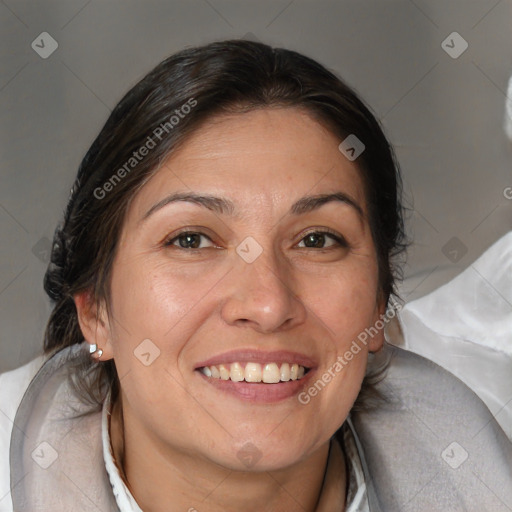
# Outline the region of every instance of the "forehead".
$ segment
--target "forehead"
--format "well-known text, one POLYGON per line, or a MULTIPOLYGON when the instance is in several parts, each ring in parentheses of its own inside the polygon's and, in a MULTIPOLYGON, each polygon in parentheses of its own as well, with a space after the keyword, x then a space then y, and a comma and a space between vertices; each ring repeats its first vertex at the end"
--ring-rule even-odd
POLYGON ((239 114, 217 116, 209 120, 193 133, 177 150, 173 152, 140 191, 132 204, 132 213, 141 216, 149 206, 173 191, 208 193, 229 198, 240 212, 250 215, 251 209, 279 212, 304 195, 331 193, 342 191, 353 198, 365 211, 364 190, 359 170, 355 164, 346 159, 338 149, 340 139, 305 112, 295 108, 266 108, 239 114))

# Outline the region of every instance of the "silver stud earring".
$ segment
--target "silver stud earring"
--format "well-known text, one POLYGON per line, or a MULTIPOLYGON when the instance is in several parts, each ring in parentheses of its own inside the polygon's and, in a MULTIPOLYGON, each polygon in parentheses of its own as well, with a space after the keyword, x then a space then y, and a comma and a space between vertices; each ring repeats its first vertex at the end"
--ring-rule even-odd
POLYGON ((89 348, 92 359, 93 358, 97 360, 98 360, 102 357, 103 353, 103 350, 99 348, 98 348, 97 344, 90 344, 90 348, 89 348))

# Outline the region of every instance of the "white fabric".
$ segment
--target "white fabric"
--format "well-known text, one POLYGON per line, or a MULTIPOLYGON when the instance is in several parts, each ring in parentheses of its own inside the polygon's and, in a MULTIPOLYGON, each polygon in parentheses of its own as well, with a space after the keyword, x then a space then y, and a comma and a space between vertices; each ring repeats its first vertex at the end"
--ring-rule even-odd
POLYGON ((344 444, 345 454, 347 461, 347 471, 349 475, 349 486, 347 496, 346 512, 369 512, 369 506, 367 490, 364 474, 360 457, 354 436, 354 428, 350 418, 347 421, 347 428, 344 429, 344 444))
POLYGON ((406 304, 399 315, 403 338, 402 347, 417 353, 435 362, 457 376, 478 394, 487 406, 507 435, 512 441, 512 232, 508 232, 473 263, 454 279, 426 296, 406 304))

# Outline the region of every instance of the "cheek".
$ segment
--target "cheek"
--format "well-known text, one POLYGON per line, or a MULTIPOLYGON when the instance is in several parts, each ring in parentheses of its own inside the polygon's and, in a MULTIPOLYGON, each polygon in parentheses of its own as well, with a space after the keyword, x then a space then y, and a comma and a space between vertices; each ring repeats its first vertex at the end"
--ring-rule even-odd
MULTIPOLYGON (((373 324, 376 304, 376 286, 373 280, 366 280, 361 276, 357 279, 344 275, 330 278, 321 295, 317 289, 314 295, 319 298, 312 307, 314 314, 326 328, 325 332, 330 335, 323 343, 325 358, 322 365, 314 379, 299 397, 300 403, 314 411, 312 416, 324 418, 324 430, 333 432, 342 424, 358 395, 366 372, 368 347, 358 341, 358 336, 373 324)), ((320 285, 316 282, 315 287, 320 285)))
POLYGON ((302 402, 316 409, 317 413, 328 420, 334 426, 342 422, 357 396, 366 371, 368 346, 358 340, 358 336, 373 324, 375 320, 378 284, 376 267, 370 259, 362 258, 353 262, 327 277, 309 279, 301 284, 310 300, 308 306, 323 327, 327 336, 324 340, 324 363, 314 381, 306 391, 302 402))
POLYGON ((117 371, 120 376, 129 375, 122 383, 127 394, 135 393, 146 402, 155 400, 160 391, 174 389, 172 396, 178 397, 177 391, 183 386, 186 380, 182 374, 183 369, 180 364, 195 332, 206 320, 213 307, 212 298, 216 284, 223 282, 221 269, 201 273, 184 265, 182 270, 165 262, 137 261, 133 258, 123 262, 118 262, 112 275, 112 310, 113 316, 112 341, 117 371))
POLYGON ((129 336, 133 341, 149 338, 158 344, 168 343, 169 338, 174 339, 180 338, 172 332, 180 333, 180 320, 191 312, 201 301, 215 282, 215 276, 210 273, 191 276, 189 272, 181 272, 180 269, 171 268, 164 263, 154 265, 142 262, 138 265, 132 264, 118 264, 112 278, 112 307, 118 336, 129 336))
POLYGON ((344 267, 338 272, 334 271, 328 276, 313 279, 309 278, 302 282, 301 286, 305 293, 304 297, 308 300, 308 305, 330 333, 335 344, 337 352, 345 350, 347 345, 374 322, 377 300, 377 272, 372 262, 363 260, 344 267))
POLYGON ((190 397, 184 390, 185 379, 180 370, 179 358, 191 335, 188 319, 198 311, 195 307, 205 292, 196 285, 191 287, 187 278, 161 264, 151 265, 146 262, 135 263, 133 259, 128 263, 118 262, 112 275, 112 340, 116 369, 119 376, 126 405, 153 428, 160 423, 165 426, 176 424, 176 429, 180 428, 179 422, 173 421, 171 411, 189 407, 190 397), (170 401, 173 405, 168 411, 162 412, 161 405, 170 401))
POLYGON ((346 419, 360 391, 362 382, 365 374, 367 354, 362 350, 349 361, 345 359, 344 354, 339 354, 335 361, 324 368, 303 392, 298 396, 303 408, 310 408, 310 417, 322 418, 322 431, 334 433, 346 419))

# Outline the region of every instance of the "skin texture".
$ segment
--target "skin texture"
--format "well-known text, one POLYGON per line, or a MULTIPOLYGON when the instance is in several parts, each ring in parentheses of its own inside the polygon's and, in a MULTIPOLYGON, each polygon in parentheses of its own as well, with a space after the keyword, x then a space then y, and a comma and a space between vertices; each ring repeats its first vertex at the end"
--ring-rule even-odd
POLYGON ((111 278, 111 316, 102 305, 92 304, 86 292, 75 297, 84 339, 103 348, 102 360, 114 358, 121 382, 121 402, 113 415, 111 435, 118 461, 122 463, 130 489, 144 511, 182 510, 214 511, 257 510, 315 510, 327 459, 330 438, 343 423, 359 391, 366 367, 367 352, 381 349, 384 336, 380 332, 305 406, 295 396, 276 403, 251 403, 217 390, 194 369, 198 362, 233 349, 292 350, 308 355, 316 362, 315 381, 343 355, 360 332, 376 322, 385 309, 379 301, 377 259, 369 227, 363 185, 355 162, 349 162, 338 149, 339 139, 304 112, 294 108, 268 108, 241 114, 214 118, 194 133, 162 166, 134 197, 126 216, 111 278), (202 206, 184 201, 169 204, 141 220, 150 208, 173 192, 192 192, 223 197, 235 203, 235 214, 214 212, 202 206), (290 206, 302 196, 342 192, 358 203, 364 215, 346 203, 330 202, 313 211, 298 215, 289 214, 290 206), (246 263, 235 250, 247 236, 253 237, 264 251, 253 263, 246 263), (150 339, 161 354, 147 367, 133 353, 144 339, 150 339), (346 248, 328 236, 314 248, 305 246, 306 234, 332 229, 347 240, 346 248), (205 234, 198 249, 182 249, 176 237, 183 228, 205 234), (259 458, 250 468, 237 456, 249 442, 259 458))

